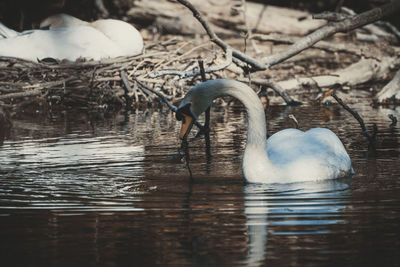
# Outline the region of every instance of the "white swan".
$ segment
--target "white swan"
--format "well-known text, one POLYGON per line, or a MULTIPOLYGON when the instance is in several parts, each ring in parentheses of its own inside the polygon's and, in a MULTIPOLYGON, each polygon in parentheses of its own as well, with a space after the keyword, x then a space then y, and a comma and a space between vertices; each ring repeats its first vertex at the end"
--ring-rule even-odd
POLYGON ((352 173, 351 160, 339 138, 330 130, 323 128, 314 128, 305 132, 295 129, 286 129, 276 133, 266 140, 266 121, 263 107, 256 93, 248 86, 240 82, 227 79, 219 79, 205 82, 193 87, 186 95, 178 107, 177 119, 183 121, 180 135, 181 139, 189 132, 194 120, 211 105, 213 99, 227 95, 233 96, 242 102, 247 110, 248 122, 247 142, 244 153, 242 165, 244 177, 248 182, 265 183, 285 183, 307 181, 313 181, 338 178, 346 176, 352 173))
POLYGON ((143 49, 143 39, 139 32, 131 25, 123 21, 111 19, 105 19, 99 20, 89 23, 65 14, 57 14, 46 19, 41 23, 41 27, 45 27, 49 29, 45 29, 30 30, 19 33, 8 28, 4 25, 0 23, 0 56, 15 57, 34 61, 45 58, 65 59, 73 61, 79 58, 98 60, 106 58, 113 58, 123 56, 130 56, 140 54, 143 49))

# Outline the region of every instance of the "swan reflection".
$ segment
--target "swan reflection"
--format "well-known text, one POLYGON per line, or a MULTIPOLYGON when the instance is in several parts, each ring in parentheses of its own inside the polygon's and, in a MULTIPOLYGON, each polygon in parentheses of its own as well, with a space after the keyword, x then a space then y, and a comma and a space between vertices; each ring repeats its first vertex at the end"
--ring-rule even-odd
POLYGON ((350 193, 348 181, 336 180, 315 183, 269 184, 249 184, 244 187, 244 203, 248 236, 248 248, 247 256, 244 263, 250 266, 258 266, 268 259, 268 254, 271 254, 267 245, 270 239, 278 239, 282 236, 294 236, 317 235, 330 233, 329 226, 344 222, 344 218, 341 216, 340 212, 345 209, 348 202, 347 197, 350 193))

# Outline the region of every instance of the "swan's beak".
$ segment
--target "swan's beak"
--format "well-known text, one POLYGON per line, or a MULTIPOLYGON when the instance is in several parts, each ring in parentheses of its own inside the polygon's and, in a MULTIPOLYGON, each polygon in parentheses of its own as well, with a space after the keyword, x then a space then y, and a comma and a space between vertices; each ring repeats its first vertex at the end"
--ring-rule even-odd
POLYGON ((193 117, 190 116, 185 114, 182 114, 183 116, 181 130, 179 135, 180 139, 184 139, 190 131, 193 125, 194 121, 193 117))

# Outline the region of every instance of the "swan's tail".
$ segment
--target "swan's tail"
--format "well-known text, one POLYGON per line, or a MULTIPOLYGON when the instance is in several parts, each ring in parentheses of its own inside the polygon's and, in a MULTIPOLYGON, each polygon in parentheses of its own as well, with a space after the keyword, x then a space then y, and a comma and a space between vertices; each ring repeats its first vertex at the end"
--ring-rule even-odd
POLYGON ((2 23, 0 21, 0 39, 8 38, 17 36, 19 33, 9 28, 2 23))

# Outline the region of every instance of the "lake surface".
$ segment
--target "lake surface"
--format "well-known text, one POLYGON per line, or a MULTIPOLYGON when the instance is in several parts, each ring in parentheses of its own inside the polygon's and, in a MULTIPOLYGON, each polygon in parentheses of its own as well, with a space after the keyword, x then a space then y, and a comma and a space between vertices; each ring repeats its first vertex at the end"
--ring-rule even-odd
POLYGON ((294 114, 303 130, 318 126, 330 128, 341 138, 351 157, 356 174, 351 178, 328 182, 273 185, 245 184, 241 172, 241 157, 246 137, 245 111, 240 107, 212 108, 211 148, 208 153, 203 137, 190 144, 190 168, 193 174, 192 182, 185 163, 179 157, 180 142, 178 138, 179 124, 167 109, 140 111, 97 118, 92 118, 82 112, 69 112, 50 118, 33 118, 14 120, 12 135, 0 148, 0 251, 2 266, 124 266, 180 265, 209 266, 400 266, 400 124, 390 127, 389 110, 375 109, 367 105, 354 105, 370 127, 375 122, 379 130, 376 150, 369 150, 367 141, 354 118, 338 106, 307 105, 293 108, 275 105, 267 110, 269 135, 293 125, 287 115, 294 114))

